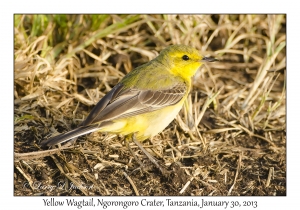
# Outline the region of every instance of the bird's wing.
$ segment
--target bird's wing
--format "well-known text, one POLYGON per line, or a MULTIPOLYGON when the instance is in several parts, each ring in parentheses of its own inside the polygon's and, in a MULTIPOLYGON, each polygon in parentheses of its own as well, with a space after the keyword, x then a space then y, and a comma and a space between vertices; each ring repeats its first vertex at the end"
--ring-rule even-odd
POLYGON ((124 88, 120 83, 112 89, 106 96, 101 99, 91 112, 87 119, 81 124, 84 126, 95 123, 100 122, 107 121, 129 117, 144 113, 153 111, 169 106, 173 105, 177 103, 183 98, 187 91, 187 86, 183 83, 178 83, 167 89, 159 90, 141 90, 134 88, 124 88))
POLYGON ((46 146, 44 145, 51 146, 55 144, 62 143, 79 136, 98 130, 102 122, 110 123, 111 120, 123 118, 133 116, 144 113, 154 111, 160 109, 164 107, 173 105, 179 102, 183 98, 187 91, 187 86, 183 83, 178 83, 174 85, 170 88, 161 90, 141 90, 133 88, 125 88, 120 82, 108 93, 100 100, 90 113, 84 122, 77 128, 66 133, 42 141, 41 145, 46 146))

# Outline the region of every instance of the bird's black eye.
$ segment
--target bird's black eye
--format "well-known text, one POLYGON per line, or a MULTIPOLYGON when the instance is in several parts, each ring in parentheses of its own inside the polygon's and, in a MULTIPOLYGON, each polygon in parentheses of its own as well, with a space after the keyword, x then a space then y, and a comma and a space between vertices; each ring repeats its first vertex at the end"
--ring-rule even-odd
POLYGON ((186 61, 190 59, 189 58, 187 55, 183 55, 182 58, 182 59, 186 61))

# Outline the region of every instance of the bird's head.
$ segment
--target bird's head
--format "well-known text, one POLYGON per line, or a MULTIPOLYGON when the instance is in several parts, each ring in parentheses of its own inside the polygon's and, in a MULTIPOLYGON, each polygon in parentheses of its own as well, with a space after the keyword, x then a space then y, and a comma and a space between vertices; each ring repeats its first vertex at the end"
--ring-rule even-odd
POLYGON ((217 60, 217 59, 205 57, 196 49, 192 47, 183 45, 173 45, 166 48, 160 53, 159 58, 164 65, 168 66, 169 70, 174 74, 183 78, 184 79, 190 79, 202 65, 205 61, 212 62, 217 60))

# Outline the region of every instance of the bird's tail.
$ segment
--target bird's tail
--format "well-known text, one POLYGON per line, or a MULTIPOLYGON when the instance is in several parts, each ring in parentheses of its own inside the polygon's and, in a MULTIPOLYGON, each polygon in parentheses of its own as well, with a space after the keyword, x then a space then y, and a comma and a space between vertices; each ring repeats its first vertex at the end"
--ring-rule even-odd
POLYGON ((66 133, 61 134, 48 139, 42 141, 41 144, 42 148, 44 146, 51 146, 56 144, 65 142, 72 139, 95 131, 99 129, 99 124, 93 124, 95 125, 82 126, 70 131, 66 133))

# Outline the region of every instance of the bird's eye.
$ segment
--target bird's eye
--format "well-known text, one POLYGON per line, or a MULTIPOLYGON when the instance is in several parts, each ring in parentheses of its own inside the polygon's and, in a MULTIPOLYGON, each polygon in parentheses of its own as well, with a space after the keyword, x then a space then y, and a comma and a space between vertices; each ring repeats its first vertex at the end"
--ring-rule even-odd
POLYGON ((189 56, 185 55, 184 56, 183 54, 182 59, 186 61, 189 60, 189 56))

